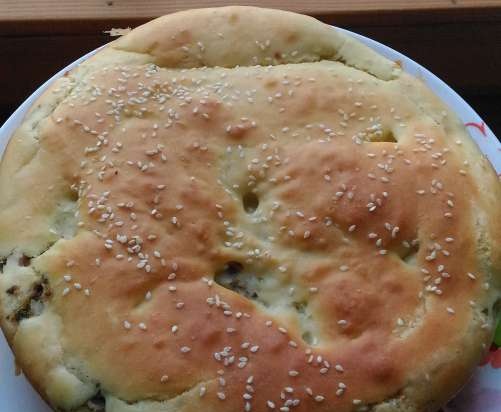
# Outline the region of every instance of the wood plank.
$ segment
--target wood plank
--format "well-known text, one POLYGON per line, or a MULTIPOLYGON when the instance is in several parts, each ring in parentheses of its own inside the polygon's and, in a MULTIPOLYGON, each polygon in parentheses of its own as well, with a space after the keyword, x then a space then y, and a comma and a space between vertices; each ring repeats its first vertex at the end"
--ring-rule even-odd
POLYGON ((127 1, 115 0, 79 0, 78 2, 67 0, 0 0, 0 20, 14 20, 18 21, 36 19, 69 19, 73 18, 96 19, 113 17, 117 18, 140 17, 147 18, 184 9, 233 4, 242 4, 266 7, 286 9, 309 14, 320 14, 342 12, 366 12, 372 10, 416 10, 486 8, 500 6, 501 0, 422 0, 418 1, 400 0, 339 0, 335 1, 327 0, 257 0, 237 1, 213 0, 209 1, 199 0, 131 0, 127 1))
POLYGON ((360 22, 373 25, 395 23, 442 21, 489 21, 501 19, 501 0, 421 0, 417 1, 401 0, 252 0, 245 1, 209 0, 83 0, 76 1, 68 0, 0 0, 0 35, 16 34, 30 34, 46 32, 90 32, 98 27, 102 28, 102 23, 111 24, 131 25, 135 26, 157 16, 189 8, 242 4, 283 9, 312 15, 325 21, 336 22, 339 26, 360 22))

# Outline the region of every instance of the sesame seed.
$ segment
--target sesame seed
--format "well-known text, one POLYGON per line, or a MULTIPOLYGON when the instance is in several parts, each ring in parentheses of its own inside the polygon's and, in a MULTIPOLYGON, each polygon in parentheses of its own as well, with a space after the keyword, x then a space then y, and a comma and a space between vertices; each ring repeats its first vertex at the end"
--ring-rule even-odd
POLYGON ((160 382, 162 383, 166 383, 167 382, 169 378, 168 375, 164 375, 160 378, 160 382))
POLYGON ((187 346, 182 346, 180 349, 181 353, 189 353, 191 350, 191 348, 187 346))
POLYGON ((398 226, 396 226, 392 229, 391 236, 392 238, 396 238, 399 231, 400 230, 398 226))
POLYGON ((221 400, 225 400, 226 398, 226 396, 224 392, 217 392, 217 397, 221 400))
POLYGON ((447 307, 447 312, 452 315, 453 315, 455 314, 455 310, 453 308, 449 307, 447 307))
POLYGON ((138 327, 142 330, 147 330, 147 327, 145 323, 141 322, 138 325, 138 327))
POLYGON ((323 402, 325 399, 325 397, 321 395, 316 395, 314 398, 316 402, 323 402))
POLYGON ((130 322, 126 320, 124 320, 123 323, 123 327, 128 330, 131 329, 132 326, 130 322))
POLYGON ((294 377, 298 376, 299 374, 299 372, 295 370, 292 370, 288 372, 289 376, 294 377))
POLYGON ((269 400, 266 401, 268 402, 266 402, 269 409, 275 409, 276 405, 275 407, 275 403, 269 400))

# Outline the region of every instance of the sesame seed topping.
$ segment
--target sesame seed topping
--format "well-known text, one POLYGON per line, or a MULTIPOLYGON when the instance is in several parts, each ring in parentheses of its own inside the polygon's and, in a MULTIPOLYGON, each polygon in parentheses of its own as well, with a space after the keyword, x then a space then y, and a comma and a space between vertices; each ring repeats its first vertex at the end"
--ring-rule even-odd
MULTIPOLYGON (((252 118, 258 105, 264 102, 272 115, 291 114, 291 109, 316 79, 275 72, 272 66, 295 55, 298 63, 305 59, 303 51, 278 50, 274 41, 255 41, 254 67, 240 68, 246 78, 262 81, 266 88, 232 81, 235 72, 220 68, 213 74, 209 68, 169 70, 165 73, 152 63, 130 72, 130 67, 109 66, 103 73, 117 72, 118 81, 105 89, 80 83, 68 98, 75 103, 87 86, 93 99, 103 96, 103 105, 92 105, 90 115, 79 114, 77 120, 63 111, 56 121, 74 129, 86 139, 74 173, 81 176, 73 188, 79 194, 77 224, 95 235, 103 263, 97 258, 92 276, 84 279, 76 269, 62 277, 62 294, 78 300, 80 289, 88 297, 95 278, 107 272, 112 264, 138 277, 139 298, 145 322, 123 320, 119 330, 133 330, 128 337, 134 339, 149 327, 152 336, 163 333, 184 355, 198 348, 205 338, 193 326, 191 309, 203 317, 209 312, 223 322, 214 335, 221 341, 210 357, 220 366, 214 392, 220 401, 234 396, 233 384, 247 380, 234 400, 247 412, 263 408, 264 398, 268 409, 290 412, 299 403, 303 389, 316 402, 324 402, 323 387, 305 388, 301 382, 307 371, 295 363, 303 354, 289 348, 298 348, 294 324, 326 298, 321 282, 312 276, 307 284, 298 285, 298 271, 309 270, 310 261, 296 263, 294 254, 281 254, 283 245, 301 243, 302 248, 321 251, 316 258, 339 270, 335 275, 346 279, 359 266, 342 250, 328 263, 330 247, 369 247, 372 259, 391 264, 405 247, 410 258, 401 258, 423 278, 419 294, 447 295, 456 282, 468 282, 484 275, 456 272, 452 256, 460 254, 465 242, 454 242, 458 227, 452 223, 463 213, 463 194, 447 192, 450 180, 446 173, 449 145, 440 134, 432 137, 411 125, 412 112, 376 105, 377 95, 370 79, 349 79, 344 90, 351 101, 328 116, 308 124, 282 121, 273 124, 271 129, 252 118), (258 321, 260 328, 276 327, 281 335, 272 333, 291 359, 281 376, 298 387, 277 388, 277 392, 258 399, 259 386, 253 387, 253 376, 247 377, 256 360, 274 350, 246 322, 250 317, 234 299, 224 302, 227 292, 219 294, 219 272, 204 273, 202 301, 189 292, 189 282, 198 276, 196 268, 179 268, 171 259, 179 253, 178 244, 193 236, 193 253, 205 255, 204 240, 216 241, 246 269, 232 279, 236 289, 253 289, 252 273, 269 266, 283 288, 285 303, 297 303, 294 321, 284 318, 281 326, 271 320, 258 321), (401 179, 399 167, 409 176, 423 168, 432 181, 417 183, 413 199, 438 210, 428 216, 437 233, 430 237, 417 226, 413 215, 424 208, 410 203, 404 214, 394 213, 397 184, 401 179), (314 202, 300 197, 301 187, 308 185, 300 144, 306 142, 326 152, 320 156, 315 183, 327 188, 314 202), (162 304, 157 280, 167 283, 166 310, 176 312, 158 323, 151 300, 155 291, 155 304, 162 304), (405 144, 372 144, 384 140, 390 127, 402 134, 407 126, 411 140, 405 144), (252 213, 238 209, 244 193, 261 194, 259 209, 252 213), (193 121, 203 132, 198 138, 196 131, 172 145, 171 139, 193 121), (332 143, 353 145, 360 155, 354 162, 349 151, 334 154, 332 143), (221 174, 217 193, 206 185, 211 170, 221 174), (203 135, 205 127, 224 136, 224 147, 203 135), (131 176, 140 176, 142 190, 122 189, 131 176), (203 225, 207 218, 198 214, 203 212, 219 226, 216 237, 203 225), (179 180, 164 179, 179 166, 186 175, 179 180), (260 192, 270 185, 277 188, 274 199, 260 192), (138 130, 127 118, 142 119, 138 130), (351 159, 346 174, 342 167, 347 155, 351 159), (289 141, 297 142, 299 149, 289 151, 289 141), (221 169, 220 154, 229 162, 221 169), (230 169, 242 165, 241 173, 230 169), (207 201, 206 211, 198 206, 207 201), (224 393, 226 384, 233 392, 224 393), (200 161, 200 168, 190 167, 200 161), (425 257, 425 263, 414 263, 425 257)), ((345 393, 347 403, 361 404, 338 378, 350 379, 342 365, 315 352, 316 337, 311 345, 300 341, 306 352, 303 360, 340 398, 345 393)), ((201 62, 211 47, 196 40, 185 44, 175 34, 172 38, 186 54, 196 53, 201 62)), ((351 325, 354 318, 346 313, 336 320, 342 335, 351 325)), ((395 313, 391 320, 401 327, 415 325, 404 313, 395 313)), ((161 371, 153 379, 166 382, 180 371, 161 371)), ((84 262, 66 261, 66 267, 84 268, 84 262)), ((465 163, 458 172, 465 176, 470 167, 465 163)), ((208 389, 201 385, 198 396, 203 397, 208 389)), ((93 303, 98 290, 93 288, 93 297, 84 303, 93 303)), ((369 406, 353 407, 354 411, 369 410, 369 406)), ((269 313, 273 316, 275 302, 270 302, 269 313)), ((256 295, 266 300, 256 286, 256 295)), ((455 314, 454 309, 447 307, 447 314, 455 314)), ((182 264, 187 256, 178 256, 182 264)), ((215 33, 221 39, 227 34, 215 33)))

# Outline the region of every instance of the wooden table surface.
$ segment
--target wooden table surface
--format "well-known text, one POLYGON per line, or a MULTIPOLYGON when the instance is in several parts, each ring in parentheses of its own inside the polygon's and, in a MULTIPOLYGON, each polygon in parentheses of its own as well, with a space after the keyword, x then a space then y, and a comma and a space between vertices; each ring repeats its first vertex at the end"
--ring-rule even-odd
POLYGON ((242 4, 285 9, 308 14, 328 23, 349 29, 377 40, 404 53, 431 70, 458 91, 485 119, 495 132, 501 137, 501 114, 499 110, 501 97, 501 0, 252 0, 248 1, 194 0, 0 0, 0 123, 41 83, 61 68, 83 54, 109 41, 109 36, 103 32, 114 27, 134 27, 158 16, 183 9, 234 4, 242 4))

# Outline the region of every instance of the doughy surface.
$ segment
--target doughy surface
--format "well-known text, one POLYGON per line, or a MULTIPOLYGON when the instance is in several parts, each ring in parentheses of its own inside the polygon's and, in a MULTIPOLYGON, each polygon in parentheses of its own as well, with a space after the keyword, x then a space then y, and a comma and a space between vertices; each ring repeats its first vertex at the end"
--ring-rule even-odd
POLYGON ((397 65, 312 18, 279 11, 241 7, 189 11, 158 18, 115 41, 58 81, 39 99, 12 138, 0 166, 0 280, 1 324, 23 371, 46 400, 57 410, 124 412, 262 412, 435 411, 462 386, 490 343, 500 283, 501 190, 497 178, 456 117, 419 80, 405 74, 397 65))

